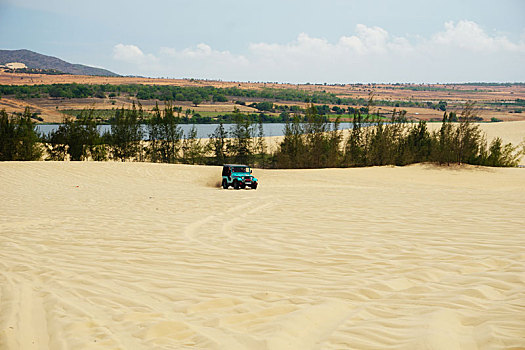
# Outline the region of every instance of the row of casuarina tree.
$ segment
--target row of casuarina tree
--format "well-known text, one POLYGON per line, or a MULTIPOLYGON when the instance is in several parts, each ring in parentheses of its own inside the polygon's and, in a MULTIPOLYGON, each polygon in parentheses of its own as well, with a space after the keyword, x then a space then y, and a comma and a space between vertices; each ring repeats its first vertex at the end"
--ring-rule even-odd
POLYGON ((453 123, 445 111, 440 129, 434 132, 429 131, 424 120, 417 123, 407 121, 404 111, 394 112, 388 123, 364 117, 358 112, 354 115, 352 128, 346 133, 339 129, 339 121, 329 122, 326 117, 318 114, 313 104, 308 107, 304 116, 292 115, 284 127, 284 136, 275 149, 270 150, 264 137, 262 121, 235 111, 233 121, 228 130, 220 123, 208 139, 198 139, 195 125, 186 134, 181 130, 175 108, 167 102, 162 110, 157 106, 153 111, 153 117, 146 118, 140 104, 129 109, 118 109, 111 121, 111 132, 101 133, 91 110, 85 110, 75 119, 66 119, 57 130, 46 135, 37 134, 29 109, 20 117, 9 117, 5 111, 0 111, 0 160, 89 160, 102 161, 107 160, 218 165, 231 162, 269 168, 312 168, 399 165, 426 162, 442 164, 460 163, 489 166, 516 166, 523 151, 511 144, 503 144, 501 138, 495 138, 489 145, 478 126, 474 122, 473 103, 467 103, 459 118, 459 123, 453 123))

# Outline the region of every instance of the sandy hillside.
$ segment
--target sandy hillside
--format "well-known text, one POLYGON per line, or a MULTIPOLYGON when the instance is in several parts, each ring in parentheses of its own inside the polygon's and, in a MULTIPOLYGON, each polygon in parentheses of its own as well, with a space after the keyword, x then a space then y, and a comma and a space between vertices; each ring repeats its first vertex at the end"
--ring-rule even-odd
MULTIPOLYGON (((475 125, 478 125, 483 134, 486 136, 486 140, 490 143, 494 138, 499 137, 502 139, 503 143, 511 143, 515 146, 519 145, 521 142, 525 142, 525 121, 512 121, 510 122, 488 123, 475 123, 475 125)), ((429 131, 436 131, 440 129, 443 123, 429 123, 427 124, 429 131)), ((452 124, 457 126, 459 124, 452 124)))
POLYGON ((60 162, 0 163, 0 349, 456 349, 525 349, 525 228, 523 220, 525 205, 525 169, 443 168, 424 166, 310 170, 254 170, 261 182, 259 190, 224 190, 214 187, 221 173, 218 167, 130 163, 60 162))
MULTIPOLYGON (((520 150, 525 148, 525 121, 512 121, 510 122, 488 123, 476 123, 479 127, 489 146, 492 141, 493 140, 498 137, 502 139, 503 144, 511 143, 515 147, 517 147, 516 151, 520 150)), ((442 124, 443 123, 427 123, 430 132, 437 131, 441 128, 442 124)), ((522 155, 518 162, 521 165, 525 165, 525 155, 522 155)))

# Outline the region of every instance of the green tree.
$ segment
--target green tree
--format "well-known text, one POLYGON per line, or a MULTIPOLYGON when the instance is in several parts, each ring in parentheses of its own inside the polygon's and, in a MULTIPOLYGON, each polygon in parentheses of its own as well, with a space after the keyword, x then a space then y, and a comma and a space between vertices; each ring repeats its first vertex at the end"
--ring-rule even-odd
POLYGON ((125 109, 124 108, 116 110, 115 115, 111 123, 111 143, 113 154, 113 158, 123 161, 131 159, 136 160, 140 157, 140 144, 143 138, 143 134, 140 115, 141 115, 137 109, 134 102, 131 110, 125 109))
POLYGON ((22 116, 18 121, 17 138, 20 140, 18 146, 18 160, 38 160, 41 158, 42 152, 40 145, 38 144, 39 140, 38 135, 36 131, 36 126, 31 119, 32 114, 29 107, 26 107, 22 116))
POLYGON ((339 129, 340 125, 340 117, 338 116, 332 125, 332 129, 329 133, 326 146, 327 157, 326 166, 329 167, 336 167, 340 166, 342 154, 341 151, 342 134, 339 129))
POLYGON ((204 152, 204 147, 200 141, 197 137, 197 130, 195 124, 193 124, 192 127, 185 136, 182 148, 183 150, 183 162, 190 164, 201 164, 203 159, 204 152))
POLYGON ((454 129, 450 118, 445 111, 442 120, 442 125, 439 131, 433 135, 432 156, 432 160, 437 162, 440 164, 449 164, 454 161, 454 154, 453 149, 455 141, 454 136, 454 129))
POLYGON ((154 162, 176 163, 180 156, 183 133, 179 125, 180 118, 175 116, 176 110, 179 114, 179 109, 175 107, 168 101, 165 104, 162 114, 157 104, 153 111, 153 117, 148 120, 149 142, 149 146, 146 153, 147 153, 150 160, 154 162))
POLYGON ((231 145, 234 161, 238 163, 252 165, 253 161, 252 143, 253 129, 251 121, 249 117, 243 114, 235 107, 233 115, 234 124, 232 130, 230 131, 232 139, 232 143, 231 145))
POLYGON ((265 102, 260 102, 255 104, 255 108, 259 110, 260 111, 272 111, 273 109, 273 104, 272 102, 264 101, 265 102))
POLYGON ((294 114, 291 120, 287 119, 284 129, 284 139, 279 145, 276 155, 276 165, 280 168, 301 168, 305 166, 304 161, 304 154, 306 151, 305 139, 304 134, 304 130, 300 122, 300 119, 298 115, 294 114))
POLYGON ((258 120, 257 129, 257 134, 255 139, 254 152, 256 154, 258 161, 260 167, 265 167, 266 165, 267 152, 267 148, 265 140, 264 130, 263 117, 259 116, 258 120))
POLYGON ((410 129, 406 138, 406 152, 403 160, 402 161, 402 165, 413 163, 416 163, 428 161, 430 159, 431 145, 431 138, 426 125, 426 121, 420 121, 410 129))
POLYGON ((386 164, 385 160, 386 156, 385 152, 385 147, 386 133, 384 125, 382 121, 378 120, 377 124, 373 127, 367 135, 367 151, 366 164, 367 166, 382 165, 386 164))
POLYGON ((162 145, 162 124, 163 122, 161 113, 157 102, 152 111, 154 115, 146 122, 148 134, 148 145, 146 149, 146 154, 151 162, 158 162, 162 161, 162 151, 161 153, 162 145))
POLYGON ((221 120, 220 120, 219 124, 213 133, 209 135, 208 148, 211 149, 214 160, 212 162, 216 165, 221 165, 227 163, 227 151, 229 143, 227 139, 228 135, 221 120))
POLYGON ((194 97, 192 101, 192 102, 196 108, 199 104, 203 103, 202 102, 202 98, 199 96, 195 97, 194 97))
POLYGON ((21 117, 17 117, 9 118, 8 114, 4 110, 0 111, 0 161, 9 161, 14 160, 21 161, 40 160, 42 153, 39 143, 39 138, 37 133, 35 124, 32 122, 30 109, 27 107, 21 117))
POLYGON ((76 119, 66 118, 56 131, 50 133, 45 137, 45 141, 47 152, 51 160, 64 160, 68 154, 70 159, 72 161, 86 160, 90 157, 94 160, 100 161, 106 160, 107 156, 106 146, 103 143, 102 138, 98 131, 93 109, 86 109, 79 114, 76 119))
POLYGON ((161 134, 162 140, 161 145, 163 162, 172 163, 176 163, 179 156, 183 134, 182 130, 179 125, 179 118, 174 115, 175 110, 170 102, 166 102, 163 113, 161 128, 161 134))
POLYGON ((518 146, 514 146, 510 143, 503 145, 501 138, 497 137, 491 143, 489 150, 489 154, 486 161, 484 165, 496 167, 512 167, 517 166, 520 158, 523 152, 516 152, 519 148, 518 146))
POLYGON ((363 142, 362 117, 360 111, 355 111, 353 117, 353 126, 349 136, 346 142, 345 147, 344 166, 365 166, 365 146, 363 142))
POLYGON ((326 133, 328 130, 328 124, 325 117, 318 114, 315 106, 312 102, 306 109, 306 123, 304 127, 305 135, 305 144, 306 148, 305 151, 302 155, 304 166, 310 168, 319 168, 327 166, 327 137, 326 133))
POLYGON ((468 101, 464 107, 459 118, 460 123, 456 131, 454 148, 455 154, 455 159, 457 163, 479 164, 479 160, 478 158, 482 136, 478 126, 473 124, 473 120, 475 120, 476 115, 474 111, 474 102, 468 101))

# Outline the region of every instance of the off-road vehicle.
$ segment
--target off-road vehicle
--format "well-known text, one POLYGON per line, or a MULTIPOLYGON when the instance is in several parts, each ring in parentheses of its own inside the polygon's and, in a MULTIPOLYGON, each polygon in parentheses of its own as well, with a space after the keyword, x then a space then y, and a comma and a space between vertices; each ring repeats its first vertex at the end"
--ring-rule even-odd
POLYGON ((250 167, 245 165, 228 164, 223 166, 222 175, 222 188, 227 189, 231 186, 235 189, 243 189, 247 187, 251 187, 252 189, 256 189, 258 185, 258 179, 251 175, 252 171, 250 167))

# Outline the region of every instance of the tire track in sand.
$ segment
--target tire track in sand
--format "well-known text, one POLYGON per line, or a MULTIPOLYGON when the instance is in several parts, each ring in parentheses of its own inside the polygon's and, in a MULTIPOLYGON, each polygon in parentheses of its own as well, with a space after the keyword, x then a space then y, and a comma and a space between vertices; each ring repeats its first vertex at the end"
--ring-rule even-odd
MULTIPOLYGON (((234 226, 240 223, 249 216, 254 214, 260 211, 277 205, 277 201, 265 197, 258 200, 254 208, 247 211, 242 210, 248 205, 244 203, 234 206, 222 211, 218 214, 209 215, 195 222, 188 224, 184 229, 184 237, 188 240, 199 244, 205 247, 213 249, 220 249, 219 245, 210 242, 219 243, 223 245, 233 239, 234 226), (216 229, 220 226, 220 230, 216 229)), ((251 202, 249 205, 254 206, 251 202)))

